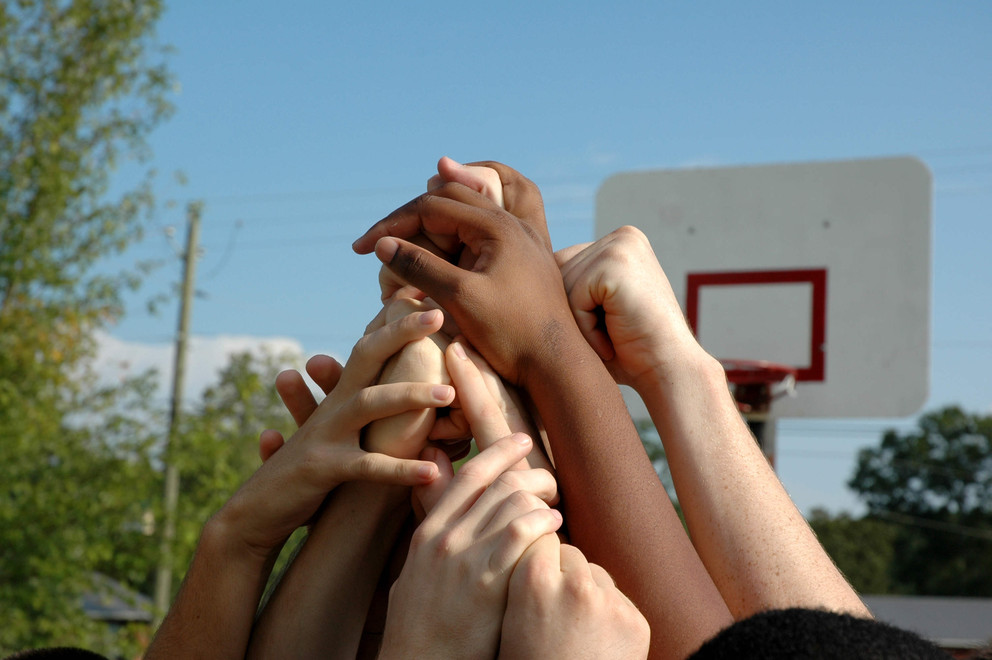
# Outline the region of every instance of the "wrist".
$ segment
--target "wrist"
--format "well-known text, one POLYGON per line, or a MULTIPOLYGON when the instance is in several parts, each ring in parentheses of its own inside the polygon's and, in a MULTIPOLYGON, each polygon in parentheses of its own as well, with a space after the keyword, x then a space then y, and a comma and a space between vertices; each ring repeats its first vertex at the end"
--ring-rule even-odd
POLYGON ((281 549, 282 544, 272 547, 251 543, 244 535, 244 526, 240 521, 240 516, 232 499, 206 522, 201 533, 196 553, 220 557, 234 565, 243 567, 249 571, 263 568, 274 560, 281 549))
POLYGON ((529 342, 530 350, 520 356, 517 385, 528 391, 546 384, 549 378, 555 378, 572 370, 590 364, 602 365, 601 360, 582 335, 571 317, 565 321, 553 318, 547 320, 542 330, 539 341, 529 342))
POLYGON ((645 401, 663 396, 668 392, 692 384, 698 386, 704 384, 726 389, 726 374, 720 362, 704 350, 693 338, 680 347, 667 346, 654 351, 655 359, 644 360, 646 367, 630 384, 645 401))
POLYGON ((677 429, 687 430, 700 427, 701 420, 705 420, 704 426, 718 425, 730 420, 739 421, 740 414, 730 390, 722 363, 700 349, 664 370, 656 370, 650 382, 646 379, 638 392, 645 404, 655 425, 664 436, 681 437, 677 429))

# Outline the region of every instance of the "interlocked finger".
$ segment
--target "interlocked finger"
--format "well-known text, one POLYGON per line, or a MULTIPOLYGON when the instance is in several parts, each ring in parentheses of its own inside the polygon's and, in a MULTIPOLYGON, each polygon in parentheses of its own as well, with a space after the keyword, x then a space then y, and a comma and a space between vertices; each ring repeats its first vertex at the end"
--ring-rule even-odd
POLYGON ((407 486, 416 486, 426 484, 437 478, 439 471, 437 465, 429 461, 401 459, 382 454, 354 449, 348 458, 340 463, 342 474, 335 481, 368 481, 407 486))
POLYGON ((327 395, 335 388, 342 375, 344 367, 335 359, 327 355, 318 354, 310 358, 306 365, 306 372, 322 391, 327 395))
POLYGON ((317 408, 317 402, 300 373, 295 370, 285 370, 278 374, 275 382, 276 390, 284 404, 298 426, 302 426, 305 421, 310 417, 317 408))
POLYGON ((539 539, 547 535, 553 536, 555 531, 561 526, 562 520, 561 514, 555 510, 545 507, 537 507, 515 517, 505 525, 505 532, 497 536, 498 542, 490 556, 489 569, 496 575, 505 575, 513 569, 530 546, 539 539))
POLYGON ((454 389, 449 385, 409 382, 399 382, 370 386, 359 391, 345 406, 343 417, 350 420, 354 420, 353 425, 360 428, 374 421, 409 411, 440 407, 450 404, 454 397, 454 389))
POLYGON ((446 353, 446 362, 450 376, 457 390, 462 411, 472 431, 480 450, 485 449, 497 440, 510 434, 511 430, 505 418, 503 409, 487 387, 482 375, 474 363, 470 360, 463 344, 457 341, 450 344, 446 353))
POLYGON ((539 188, 531 181, 512 168, 494 161, 479 161, 468 164, 477 167, 485 167, 495 170, 501 182, 503 193, 503 205, 507 210, 526 224, 539 236, 550 252, 552 245, 547 227, 542 197, 539 188))
POLYGON ((353 391, 367 386, 374 382, 386 361, 410 342, 429 336, 441 328, 444 316, 438 309, 410 314, 396 321, 386 324, 382 327, 364 336, 356 343, 341 378, 341 383, 346 391, 353 391))
POLYGON ((524 434, 514 434, 498 441, 462 466, 431 513, 432 524, 444 526, 460 518, 469 510, 492 483, 512 465, 525 456, 533 446, 532 440, 524 434))

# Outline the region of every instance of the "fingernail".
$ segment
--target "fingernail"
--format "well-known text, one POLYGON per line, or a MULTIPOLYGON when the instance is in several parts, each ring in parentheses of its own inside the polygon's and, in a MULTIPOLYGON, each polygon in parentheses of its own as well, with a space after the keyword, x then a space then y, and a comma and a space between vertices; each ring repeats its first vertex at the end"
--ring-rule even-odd
POLYGON ((530 443, 532 439, 528 435, 521 433, 517 433, 512 436, 516 442, 522 445, 526 445, 530 443))
POLYGON ((453 390, 450 386, 444 385, 437 385, 432 388, 432 395, 437 402, 446 402, 451 398, 453 390))
POLYGON ((375 245, 375 255, 384 263, 390 263, 397 251, 399 246, 396 240, 391 237, 387 236, 379 239, 375 245))
POLYGON ((550 509, 551 512, 553 516, 558 522, 562 522, 563 521, 563 517, 561 513, 556 509, 550 509))
POLYGON ((436 477, 437 473, 437 467, 434 465, 423 465, 417 469, 417 474, 419 478, 426 480, 431 480, 436 477))
POLYGON ((452 342, 452 349, 456 357, 466 361, 468 358, 463 346, 460 342, 452 342))
POLYGON ((440 311, 435 309, 423 312, 420 318, 420 322, 424 325, 430 325, 436 321, 437 315, 441 313, 440 311))

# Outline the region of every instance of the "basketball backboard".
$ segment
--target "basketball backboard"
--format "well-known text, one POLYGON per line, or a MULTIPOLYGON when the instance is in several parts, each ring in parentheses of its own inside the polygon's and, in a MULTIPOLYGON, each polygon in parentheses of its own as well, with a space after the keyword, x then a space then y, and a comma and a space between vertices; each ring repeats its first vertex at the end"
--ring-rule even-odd
MULTIPOLYGON (((623 225, 635 225, 647 235, 702 346, 715 357, 781 362, 796 369, 796 396, 774 401, 774 417, 880 417, 913 415, 923 404, 928 393, 931 256, 931 176, 925 165, 912 157, 847 161, 620 173, 606 180, 596 195, 596 233, 598 238, 623 225)), ((646 416, 642 403, 627 397, 633 416, 646 416)))

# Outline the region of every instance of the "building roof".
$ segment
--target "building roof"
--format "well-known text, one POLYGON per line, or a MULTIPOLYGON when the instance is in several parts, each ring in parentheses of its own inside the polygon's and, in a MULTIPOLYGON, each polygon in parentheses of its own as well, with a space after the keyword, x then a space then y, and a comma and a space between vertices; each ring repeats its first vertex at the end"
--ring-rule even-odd
POLYGON ((150 622, 152 618, 152 600, 144 595, 131 590, 119 582, 99 573, 93 573, 93 589, 82 596, 82 606, 86 614, 92 619, 100 621, 117 622, 150 622))
POLYGON ((980 648, 992 643, 992 599, 977 598, 921 596, 863 596, 864 601, 878 620, 915 632, 944 648, 980 648))

